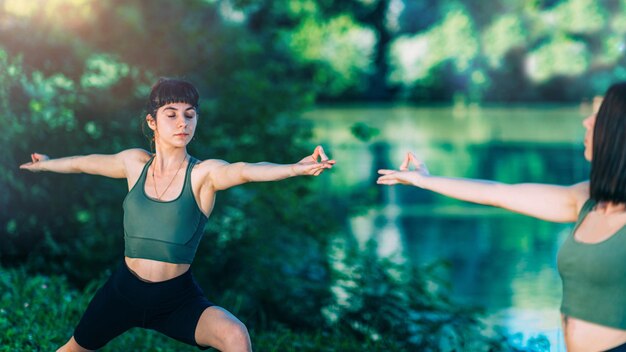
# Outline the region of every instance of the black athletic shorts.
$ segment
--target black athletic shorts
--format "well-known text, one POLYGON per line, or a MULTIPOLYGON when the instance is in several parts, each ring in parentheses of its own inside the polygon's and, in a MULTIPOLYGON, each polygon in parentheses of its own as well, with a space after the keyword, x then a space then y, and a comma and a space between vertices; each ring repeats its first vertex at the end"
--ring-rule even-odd
POLYGON ((617 346, 605 351, 606 352, 622 352, 626 351, 626 343, 625 343, 618 346, 617 346))
POLYGON ((84 348, 93 350, 101 348, 115 337, 134 327, 153 329, 182 342, 204 349, 195 342, 195 330, 199 319, 204 310, 214 304, 207 300, 192 275, 190 270, 179 276, 169 280, 155 283, 142 281, 131 272, 123 261, 120 266, 97 292, 89 304, 74 332, 74 337, 77 343, 84 348))

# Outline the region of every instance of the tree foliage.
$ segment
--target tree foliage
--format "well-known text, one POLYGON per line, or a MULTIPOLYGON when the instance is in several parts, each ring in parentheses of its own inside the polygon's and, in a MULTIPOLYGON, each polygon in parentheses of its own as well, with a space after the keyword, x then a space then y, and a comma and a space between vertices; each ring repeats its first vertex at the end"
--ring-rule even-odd
MULTIPOLYGON (((5 0, 0 13, 0 121, 0 149, 0 264, 8 269, 1 271, 0 327, 6 327, 4 337, 17 349, 33 347, 33 336, 13 326, 28 316, 24 296, 41 305, 52 305, 59 319, 76 322, 77 312, 68 301, 85 299, 105 271, 122 258, 123 236, 121 203, 127 191, 126 182, 81 175, 30 174, 19 170, 18 165, 28 161, 31 152, 42 152, 54 157, 94 153, 114 153, 130 147, 150 148, 141 131, 144 104, 151 85, 160 76, 182 77, 195 83, 201 93, 199 127, 190 148, 195 157, 255 162, 265 160, 280 163, 294 162, 312 151, 310 126, 298 116, 318 100, 373 99, 451 100, 459 91, 471 100, 490 99, 511 100, 502 88, 515 86, 521 97, 536 98, 531 92, 538 87, 550 92, 557 77, 569 83, 568 71, 550 70, 540 73, 547 81, 537 84, 520 69, 529 57, 546 66, 546 60, 578 50, 584 52, 575 67, 578 77, 605 80, 610 73, 620 76, 619 36, 600 37, 620 15, 607 5, 574 0, 545 9, 533 2, 499 1, 491 8, 474 1, 445 1, 435 6, 430 1, 196 0, 181 2, 162 0, 55 0, 36 2, 5 0), (553 37, 541 24, 543 13, 579 14, 590 9, 607 20, 596 26, 565 26, 553 37), (434 39, 450 46, 430 50, 419 46, 434 39), (489 43, 513 42, 515 46, 491 48, 480 40, 482 33, 489 43), (601 69, 589 53, 604 52, 601 69), (493 12, 503 8, 510 12, 503 20, 493 12), (54 295, 41 295, 46 289, 55 286, 54 295)), ((484 337, 469 325, 475 323, 475 312, 466 311, 427 290, 434 278, 419 272, 395 278, 391 266, 353 251, 354 260, 347 263, 355 277, 345 278, 330 253, 348 210, 330 203, 318 179, 303 178, 267 184, 249 184, 220 194, 193 268, 210 299, 230 309, 251 326, 271 327, 274 335, 304 346, 301 350, 325 350, 282 331, 299 331, 319 342, 326 336, 348 336, 345 351, 358 346, 390 351, 416 347, 437 349, 441 341, 489 346, 505 342, 484 337), (354 299, 354 304, 342 305, 335 293, 347 279, 353 282, 342 289, 354 299)), ((38 333, 54 330, 48 338, 59 342, 59 334, 70 334, 70 322, 59 332, 46 321, 36 326, 38 333)), ((554 96, 569 99, 595 87, 591 86, 554 96)), ((354 126, 364 140, 375 132, 354 126)), ((125 340, 124 347, 139 343, 125 340)))

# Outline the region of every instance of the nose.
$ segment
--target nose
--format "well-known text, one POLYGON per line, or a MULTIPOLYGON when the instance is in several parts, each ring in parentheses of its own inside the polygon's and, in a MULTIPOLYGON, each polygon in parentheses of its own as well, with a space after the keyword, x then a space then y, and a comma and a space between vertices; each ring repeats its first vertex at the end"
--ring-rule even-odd
POLYGON ((183 127, 187 125, 187 121, 185 117, 179 115, 178 120, 178 125, 179 127, 183 127))
POLYGON ((590 130, 593 124, 593 120, 595 117, 595 115, 591 115, 584 119, 583 118, 582 125, 586 128, 590 130))

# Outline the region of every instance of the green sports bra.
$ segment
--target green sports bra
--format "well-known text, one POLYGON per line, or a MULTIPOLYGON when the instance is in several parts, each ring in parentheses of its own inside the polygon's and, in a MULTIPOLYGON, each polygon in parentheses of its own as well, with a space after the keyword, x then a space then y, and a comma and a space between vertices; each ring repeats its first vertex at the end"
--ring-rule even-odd
POLYGON ((561 311, 565 315, 602 325, 626 330, 626 225, 606 240, 596 243, 585 243, 577 241, 574 237, 574 233, 585 217, 597 203, 589 198, 583 206, 574 229, 561 246, 557 258, 558 269, 563 282, 563 296, 561 311))
POLYGON ((169 201, 158 201, 147 196, 145 192, 145 184, 147 171, 154 158, 153 156, 145 165, 138 180, 126 196, 123 203, 124 215, 123 221, 125 244, 125 256, 133 258, 141 258, 179 264, 191 264, 193 260, 204 231, 205 225, 208 219, 200 209, 193 194, 191 184, 191 171, 197 160, 191 157, 187 166, 184 183, 181 193, 176 199, 169 201))

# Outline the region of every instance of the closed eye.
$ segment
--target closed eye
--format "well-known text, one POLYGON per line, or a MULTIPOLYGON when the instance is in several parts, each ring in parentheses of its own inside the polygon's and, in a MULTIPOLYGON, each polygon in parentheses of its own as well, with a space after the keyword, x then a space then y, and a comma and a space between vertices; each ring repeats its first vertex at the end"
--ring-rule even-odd
POLYGON ((193 108, 188 108, 185 112, 185 117, 192 119, 196 117, 197 116, 197 112, 195 108, 191 107, 193 108))

